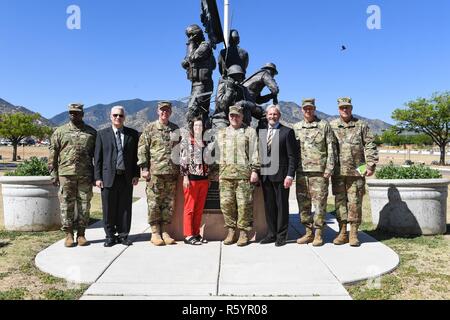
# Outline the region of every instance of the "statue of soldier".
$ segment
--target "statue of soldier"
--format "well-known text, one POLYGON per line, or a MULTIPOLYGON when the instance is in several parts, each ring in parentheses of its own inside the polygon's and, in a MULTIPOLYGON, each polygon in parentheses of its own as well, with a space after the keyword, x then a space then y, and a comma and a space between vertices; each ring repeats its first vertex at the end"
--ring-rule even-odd
POLYGON ((278 100, 279 88, 277 83, 274 78, 278 73, 277 69, 275 64, 271 63, 267 63, 257 72, 242 83, 247 87, 251 95, 253 101, 254 101, 258 104, 263 104, 273 100, 273 104, 278 105, 278 100), (261 97, 261 93, 266 86, 269 89, 271 93, 261 97))
POLYGON ((156 246, 177 244, 167 231, 167 227, 171 222, 173 211, 177 180, 179 173, 179 169, 172 159, 173 148, 179 143, 179 127, 168 120, 172 114, 172 103, 167 101, 158 102, 158 120, 147 125, 142 134, 139 140, 138 147, 138 164, 142 171, 142 177, 147 180, 147 185, 148 221, 151 227, 151 243, 156 246))
POLYGON ((330 124, 337 141, 337 145, 339 161, 332 179, 332 188, 335 199, 336 212, 340 230, 336 239, 332 242, 337 245, 341 245, 349 242, 351 246, 359 246, 360 243, 357 236, 362 217, 362 202, 365 191, 365 176, 373 176, 378 160, 378 154, 376 145, 374 142, 374 137, 367 123, 352 116, 352 112, 353 108, 351 98, 345 97, 338 99, 338 105, 340 117, 330 122, 330 124), (350 240, 347 233, 347 223, 350 223, 350 240), (365 168, 364 172, 361 168, 365 168))
POLYGON ((227 70, 233 65, 239 65, 242 69, 245 76, 249 63, 249 56, 248 52, 239 46, 240 42, 240 36, 237 30, 234 29, 230 31, 229 44, 227 48, 221 50, 218 61, 219 67, 219 71, 222 76, 227 76, 227 70))
POLYGON ((95 129, 85 124, 82 119, 84 115, 83 104, 74 103, 69 105, 69 110, 70 122, 56 129, 51 138, 48 166, 52 179, 54 185, 60 187, 59 197, 61 208, 61 213, 62 229, 66 234, 65 247, 72 247, 76 245, 85 246, 89 244, 85 237, 85 229, 89 226, 90 204, 93 194, 94 177, 93 158, 94 154, 96 137, 97 133, 95 129), (75 221, 75 203, 77 207, 78 218, 75 221), (77 229, 77 242, 74 241, 74 230, 77 229))
POLYGON ((182 62, 182 67, 187 70, 187 77, 192 83, 191 96, 188 105, 188 122, 192 119, 200 117, 202 118, 205 124, 209 115, 210 101, 214 85, 212 78, 212 74, 216 67, 216 61, 214 57, 212 44, 205 39, 203 31, 198 25, 195 24, 190 26, 186 30, 186 34, 188 38, 187 49, 187 53, 185 58, 182 62))
POLYGON ((333 133, 328 122, 317 118, 315 114, 316 108, 315 103, 315 99, 305 99, 302 103, 303 120, 295 124, 293 128, 297 139, 300 145, 300 152, 301 162, 297 170, 296 186, 297 200, 302 223, 306 229, 306 234, 297 240, 297 244, 306 244, 312 242, 313 246, 319 246, 323 245, 323 229, 325 225, 325 218, 328 194, 329 180, 333 172, 335 165, 336 148, 333 133), (314 204, 315 210, 314 220, 312 214, 312 203, 314 204))
POLYGON ((229 107, 235 105, 239 106, 243 108, 243 122, 249 127, 254 116, 257 120, 264 119, 265 113, 263 109, 260 106, 256 105, 249 92, 248 89, 241 84, 244 79, 244 72, 239 65, 233 65, 227 71, 228 77, 222 77, 219 83, 216 99, 216 107, 214 115, 212 117, 212 125, 213 129, 220 129, 229 126, 229 118, 228 120, 229 107))
POLYGON ((258 138, 255 129, 243 123, 243 108, 238 106, 230 106, 229 115, 230 126, 219 130, 217 134, 216 145, 219 151, 219 160, 220 172, 219 176, 220 198, 220 205, 228 232, 223 244, 228 245, 235 243, 234 235, 235 237, 236 228, 239 229, 239 239, 237 243, 238 246, 244 246, 248 244, 248 232, 251 231, 253 224, 253 196, 254 184, 259 183, 260 162, 258 148, 258 138))

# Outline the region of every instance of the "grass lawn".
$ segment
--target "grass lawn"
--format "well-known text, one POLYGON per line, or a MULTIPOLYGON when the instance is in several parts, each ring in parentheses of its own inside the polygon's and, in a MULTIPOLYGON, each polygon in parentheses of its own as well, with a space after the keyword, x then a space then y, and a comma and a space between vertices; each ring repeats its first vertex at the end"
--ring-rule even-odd
MULTIPOLYGON (((63 280, 44 273, 37 269, 34 263, 34 258, 38 253, 52 244, 64 238, 65 234, 61 231, 45 232, 12 232, 4 230, 0 228, 0 300, 27 300, 31 299, 52 300, 70 300, 79 299, 89 286, 87 285, 78 285, 70 284, 63 280)), ((91 203, 91 219, 90 224, 95 223, 102 219, 101 200, 100 194, 95 193, 91 203)), ((3 224, 3 207, 1 193, 0 194, 0 227, 3 224)), ((139 200, 136 197, 134 201, 139 200)))
MULTIPOLYGON (((89 286, 68 284, 65 280, 54 277, 38 270, 34 263, 35 256, 42 250, 65 237, 65 234, 61 231, 45 232, 11 232, 0 229, 0 300, 21 300, 25 299, 68 300, 79 299, 89 286)), ((99 194, 94 193, 94 197, 91 203, 91 223, 97 222, 102 216, 101 203, 101 199, 99 194)), ((4 206, 0 203, 2 210, 4 206)))

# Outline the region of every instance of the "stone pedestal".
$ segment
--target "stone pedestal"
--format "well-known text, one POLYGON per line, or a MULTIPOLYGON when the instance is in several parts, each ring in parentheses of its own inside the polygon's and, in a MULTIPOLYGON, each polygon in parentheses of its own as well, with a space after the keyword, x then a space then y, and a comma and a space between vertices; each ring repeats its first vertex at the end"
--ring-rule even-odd
MULTIPOLYGON (((202 236, 209 241, 221 241, 226 238, 227 231, 224 226, 224 220, 222 212, 219 210, 211 210, 205 209, 203 216, 201 230, 202 236)), ((267 233, 267 226, 265 218, 265 213, 263 192, 261 187, 257 187, 254 192, 254 201, 253 212, 254 220, 253 229, 249 236, 252 241, 258 241, 265 237, 267 233)), ((168 229, 171 236, 178 241, 182 241, 184 239, 183 230, 183 220, 184 198, 181 178, 180 178, 177 185, 176 197, 175 201, 174 214, 172 219, 172 223, 168 229)))

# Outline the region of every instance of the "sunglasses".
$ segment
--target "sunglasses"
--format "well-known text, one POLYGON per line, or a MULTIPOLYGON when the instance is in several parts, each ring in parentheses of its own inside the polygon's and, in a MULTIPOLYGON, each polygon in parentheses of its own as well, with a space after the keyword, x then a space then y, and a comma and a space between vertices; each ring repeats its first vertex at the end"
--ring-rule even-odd
POLYGON ((124 118, 124 115, 122 114, 113 114, 114 119, 115 118, 119 117, 120 118, 124 118))

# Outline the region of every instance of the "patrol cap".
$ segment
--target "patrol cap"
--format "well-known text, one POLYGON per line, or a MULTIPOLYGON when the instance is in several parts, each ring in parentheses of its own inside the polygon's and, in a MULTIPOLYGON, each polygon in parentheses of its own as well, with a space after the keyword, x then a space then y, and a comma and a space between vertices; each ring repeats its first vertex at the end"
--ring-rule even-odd
POLYGON ((236 106, 232 106, 229 108, 229 112, 230 116, 232 114, 239 115, 243 115, 243 108, 239 106, 234 105, 236 106))
POLYGON ((273 63, 267 63, 260 69, 263 69, 274 70, 275 74, 278 74, 277 68, 275 64, 273 63))
POLYGON ((342 107, 347 106, 353 107, 352 104, 352 99, 348 97, 343 97, 338 99, 338 107, 342 107))
POLYGON ((84 105, 80 103, 72 103, 68 105, 69 112, 83 112, 84 110, 84 105))
POLYGON ((172 103, 169 101, 160 101, 158 104, 158 110, 159 110, 165 107, 170 107, 168 108, 172 109, 172 103))
POLYGON ((315 101, 315 99, 313 98, 309 98, 307 99, 303 99, 302 102, 302 108, 309 106, 316 108, 315 101))

